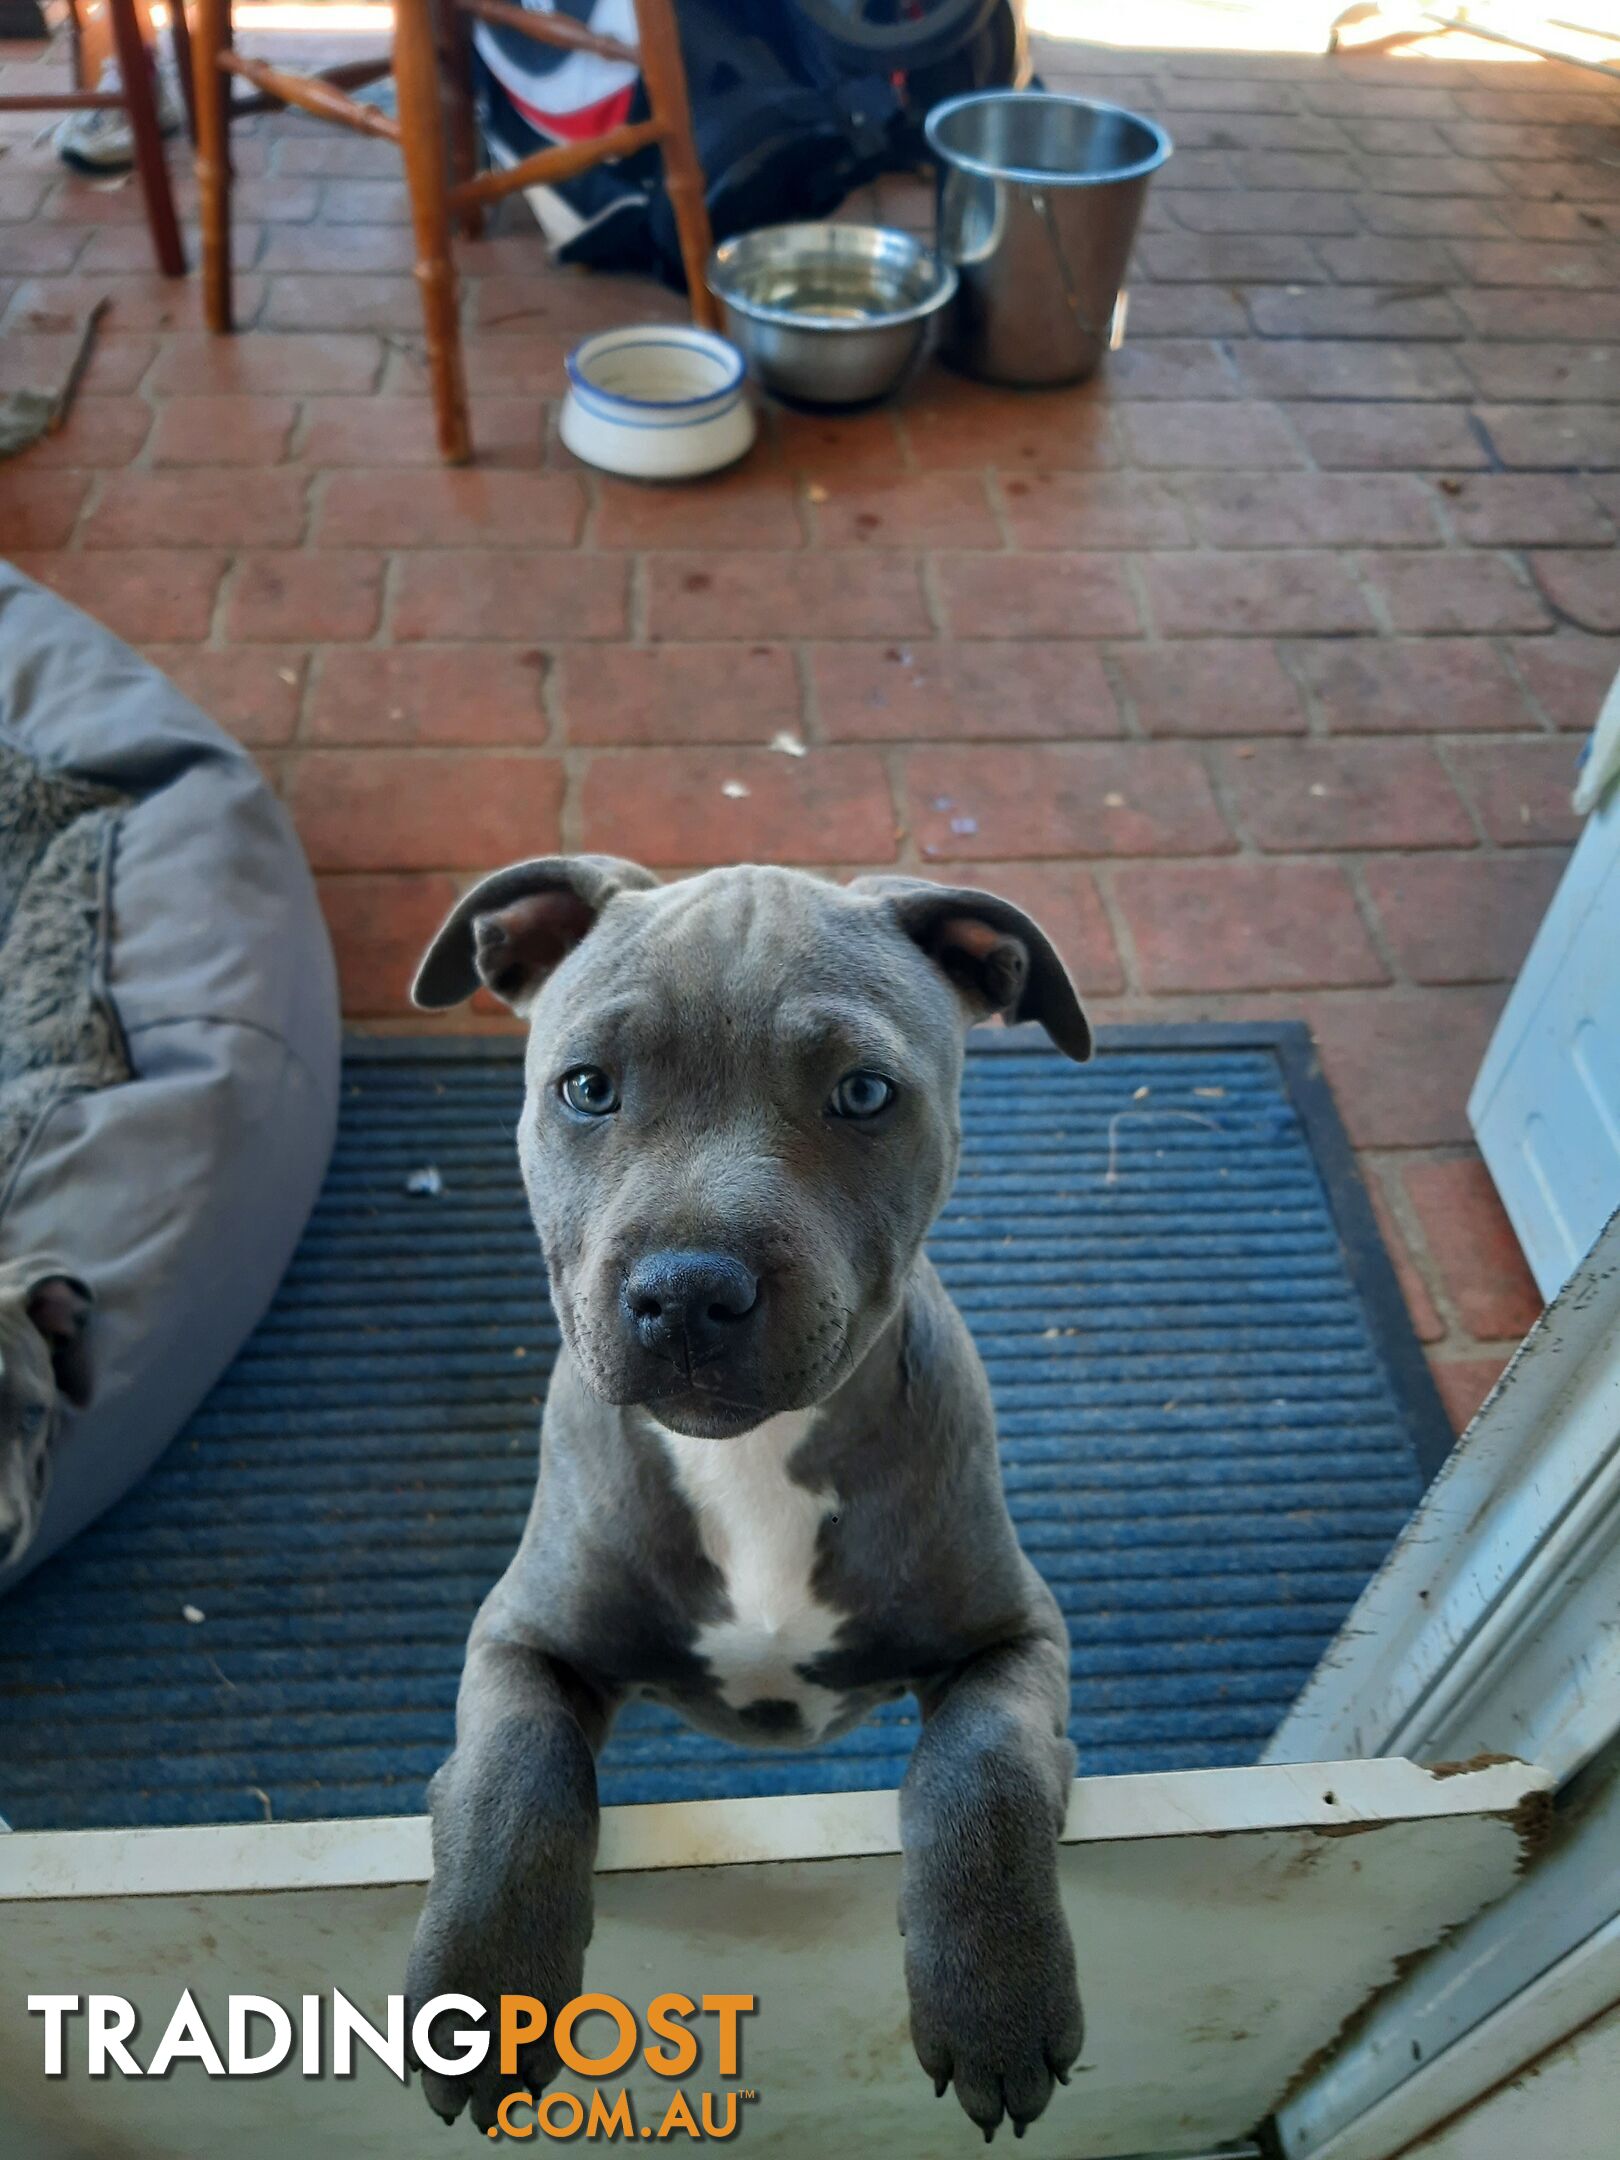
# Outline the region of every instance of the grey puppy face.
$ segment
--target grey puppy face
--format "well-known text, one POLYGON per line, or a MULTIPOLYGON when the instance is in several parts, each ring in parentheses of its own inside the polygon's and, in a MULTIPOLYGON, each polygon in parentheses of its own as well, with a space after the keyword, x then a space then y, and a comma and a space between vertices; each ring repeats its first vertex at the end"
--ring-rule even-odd
POLYGON ((91 1300, 87 1287, 45 1259, 0 1264, 0 1566, 18 1560, 36 1535, 49 1485, 51 1450, 64 1401, 81 1407, 89 1400, 90 1382, 86 1337, 91 1300))
POLYGON ((604 858, 555 858, 497 873, 460 904, 427 956, 415 989, 419 1004, 451 1004, 484 981, 530 1020, 519 1157, 561 1325, 588 1385, 606 1402, 642 1404, 674 1431, 719 1438, 825 1399, 853 1369, 896 1308, 905 1277, 956 1173, 963 1025, 994 1009, 1043 1020, 1070 1054, 1085 1056, 1090 1040, 1073 991, 1043 934, 1007 902, 906 879, 865 879, 844 890, 797 871, 741 866, 659 888, 644 870, 604 858))

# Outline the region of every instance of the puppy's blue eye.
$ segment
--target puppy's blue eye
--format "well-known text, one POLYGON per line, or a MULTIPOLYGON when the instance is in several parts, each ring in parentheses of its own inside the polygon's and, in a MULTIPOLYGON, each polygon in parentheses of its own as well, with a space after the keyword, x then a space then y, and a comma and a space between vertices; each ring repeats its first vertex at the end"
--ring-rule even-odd
POLYGON ((600 1068, 583 1066, 565 1073, 559 1085, 559 1091, 565 1103, 573 1110, 594 1117, 606 1116, 618 1110, 620 1103, 618 1091, 610 1076, 600 1068))
POLYGON ((828 1106, 834 1116, 857 1120, 872 1119, 893 1102, 897 1091, 889 1080, 875 1071, 858 1069, 843 1076, 833 1091, 828 1106))

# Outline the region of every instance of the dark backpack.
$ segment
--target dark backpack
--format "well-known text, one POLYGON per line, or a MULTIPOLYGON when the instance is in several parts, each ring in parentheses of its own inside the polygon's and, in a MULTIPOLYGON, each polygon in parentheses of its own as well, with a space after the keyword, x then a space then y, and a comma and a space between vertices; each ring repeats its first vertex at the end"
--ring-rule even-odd
MULTIPOLYGON (((763 225, 826 217, 858 186, 881 171, 909 168, 921 154, 921 117, 940 97, 1016 78, 1025 61, 1021 10, 1014 0, 958 0, 954 14, 965 39, 909 76, 880 65, 890 53, 830 36, 812 18, 837 10, 785 0, 679 0, 678 15, 697 152, 707 179, 707 204, 716 240, 763 225)), ((540 192, 537 208, 561 262, 653 273, 678 288, 684 282, 673 220, 655 149, 540 192)), ((482 22, 478 25, 481 107, 493 155, 512 163, 558 138, 542 132, 519 112, 498 75, 521 65, 529 82, 547 71, 531 57, 549 50, 482 22)), ((566 11, 588 24, 594 0, 558 0, 566 11)), ((637 83, 624 118, 644 118, 646 103, 637 83)))

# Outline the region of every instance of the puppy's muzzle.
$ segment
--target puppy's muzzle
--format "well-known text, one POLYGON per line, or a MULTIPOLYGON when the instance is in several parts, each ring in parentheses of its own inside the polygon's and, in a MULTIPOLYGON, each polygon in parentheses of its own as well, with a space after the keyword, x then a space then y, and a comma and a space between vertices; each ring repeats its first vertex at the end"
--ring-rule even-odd
POLYGON ((735 1256, 709 1251, 663 1250, 644 1256, 627 1275, 622 1292, 623 1313, 633 1338, 643 1350, 687 1373, 740 1351, 752 1341, 761 1313, 758 1277, 735 1256))

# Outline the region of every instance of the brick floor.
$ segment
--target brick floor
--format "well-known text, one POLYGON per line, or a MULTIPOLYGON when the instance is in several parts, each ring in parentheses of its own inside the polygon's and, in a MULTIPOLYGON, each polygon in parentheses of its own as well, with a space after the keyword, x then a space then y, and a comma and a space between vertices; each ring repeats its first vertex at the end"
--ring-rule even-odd
MULTIPOLYGON (((900 406, 844 416, 774 411, 743 469, 696 489, 640 490, 576 469, 554 438, 563 353, 580 334, 679 305, 646 284, 553 272, 521 209, 461 251, 479 466, 459 475, 437 469, 421 362, 405 196, 389 149, 286 116, 239 131, 240 336, 203 334, 195 289, 153 276, 135 190, 66 176, 28 116, 0 116, 0 383, 23 380, 64 352, 73 315, 101 293, 113 302, 62 435, 0 468, 0 548, 143 648, 260 755, 297 820, 319 875, 352 1017, 376 1028, 412 1026, 404 990, 421 943, 466 879, 509 856, 563 846, 609 847, 672 870, 756 854, 847 872, 881 864, 982 879, 1044 915, 1101 1017, 1304 1016, 1313 1026, 1447 1403, 1466 1417, 1536 1308, 1516 1247, 1468 1143, 1465 1089, 1573 835, 1567 797, 1579 741, 1620 661, 1620 195, 1617 94, 1560 67, 1495 60, 1435 39, 1424 56, 1319 59, 1042 48, 1046 79, 1158 112, 1179 144, 1153 192, 1135 272, 1128 343, 1093 386, 1022 395, 927 372, 900 406)), ((883 216, 927 227, 922 185, 894 178, 877 191, 883 216)), ((39 52, 5 46, 0 91, 39 52)), ((498 1025, 478 1008, 443 1025, 498 1025)))

